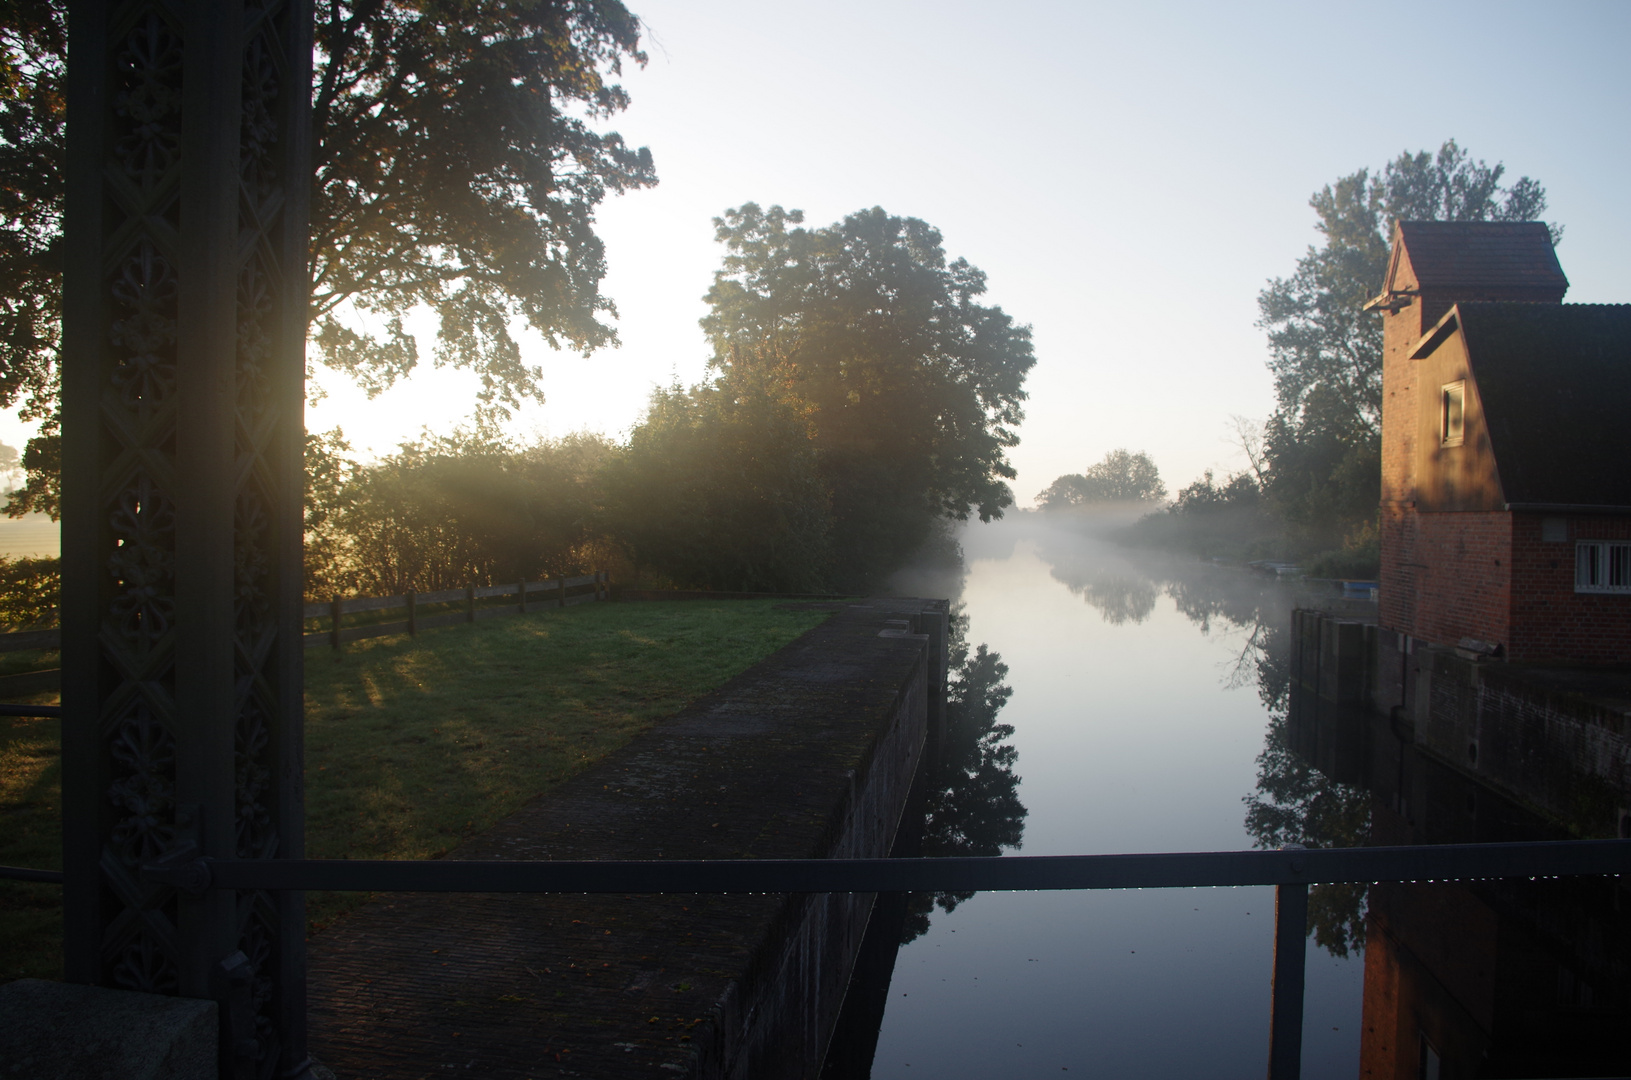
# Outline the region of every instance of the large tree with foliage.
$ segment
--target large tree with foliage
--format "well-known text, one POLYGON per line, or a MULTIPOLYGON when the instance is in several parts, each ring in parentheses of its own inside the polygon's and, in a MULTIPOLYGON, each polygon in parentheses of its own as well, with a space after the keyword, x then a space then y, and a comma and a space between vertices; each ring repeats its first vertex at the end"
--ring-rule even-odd
MULTIPOLYGON (((520 317, 557 347, 586 351, 614 340, 612 302, 600 292, 606 257, 592 226, 596 207, 607 195, 655 183, 651 157, 595 126, 627 106, 625 90, 610 80, 625 59, 643 64, 638 20, 616 0, 317 0, 311 241, 312 310, 317 358, 377 392, 414 369, 420 356, 403 319, 418 306, 435 312, 440 328, 432 362, 472 370, 481 377, 480 406, 501 415, 527 397, 541 398, 541 369, 524 363, 509 326, 520 317)), ((64 144, 65 0, 2 0, 0 24, 0 405, 45 422, 24 456, 29 485, 9 509, 56 511, 61 249, 64 144)))
POLYGON ((880 208, 861 211, 825 228, 804 228, 801 213, 749 203, 716 219, 716 234, 727 253, 707 298, 711 312, 701 321, 713 344, 713 368, 734 378, 749 374, 805 423, 832 498, 834 560, 844 587, 869 587, 925 541, 936 517, 992 519, 1013 503, 1006 450, 1017 443, 1025 376, 1034 363, 1029 327, 1017 325, 998 307, 981 304, 986 276, 965 260, 947 260, 939 232, 921 220, 891 216, 880 208))
POLYGON ((626 451, 609 465, 605 478, 608 527, 634 559, 637 571, 654 571, 670 584, 714 589, 784 592, 824 591, 831 577, 830 493, 818 470, 815 450, 802 419, 755 380, 734 372, 690 389, 675 387, 656 391, 644 421, 633 430, 626 451))
MULTIPOLYGON (((1291 276, 1273 280, 1259 296, 1260 326, 1268 334, 1277 405, 1264 431, 1267 488, 1295 533, 1311 546, 1330 545, 1373 515, 1379 494, 1382 334, 1380 317, 1362 312, 1364 302, 1380 290, 1387 266, 1392 223, 1397 220, 1527 221, 1539 219, 1547 207, 1544 187, 1527 176, 1503 186, 1504 166, 1473 159, 1451 139, 1436 152, 1404 153, 1378 170, 1362 169, 1323 188, 1311 198, 1323 244, 1308 249, 1291 276)), ((1554 243, 1562 228, 1553 226, 1554 243)))

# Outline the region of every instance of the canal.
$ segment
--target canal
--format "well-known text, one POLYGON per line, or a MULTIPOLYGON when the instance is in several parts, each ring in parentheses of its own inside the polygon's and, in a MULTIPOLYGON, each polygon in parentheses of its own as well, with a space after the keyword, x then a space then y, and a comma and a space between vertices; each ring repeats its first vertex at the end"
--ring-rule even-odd
MULTIPOLYGON (((1249 849, 1298 842, 1317 847, 1560 840, 1592 833, 1548 817, 1418 743, 1411 721, 1320 699, 1318 670, 1293 663, 1291 608, 1340 605, 1349 617, 1368 609, 1250 572, 1124 549, 1090 532, 1024 516, 964 531, 962 564, 902 576, 900 591, 954 597, 962 606, 965 661, 953 670, 951 725, 942 767, 925 786, 922 830, 903 831, 899 855, 1044 855, 1249 849)), ((1267 1061, 1274 896, 1267 887, 1110 892, 1002 893, 881 900, 825 1072, 833 1077, 1262 1077, 1267 1061)), ((1303 1061, 1304 1077, 1625 1076, 1631 1068, 1631 894, 1620 879, 1569 878, 1317 887, 1311 891, 1303 1061)), ((1560 766, 1537 748, 1527 768, 1541 774, 1560 766)), ((1585 784, 1575 801, 1610 797, 1585 784)))
MULTIPOLYGON (((903 581, 908 588, 954 594, 964 607, 967 641, 1000 654, 1011 693, 997 720, 1010 727, 1012 793, 1023 809, 1019 853, 1033 855, 1247 849, 1256 842, 1247 822, 1270 720, 1259 679, 1271 635, 1288 622, 1295 592, 1255 573, 1139 554, 1078 531, 1051 529, 1031 514, 964 531, 965 572, 903 581)), ((929 912, 927 929, 899 949, 872 1063, 873 1077, 1164 1076, 1261 1077, 1267 1058, 1273 907, 1271 888, 1080 893, 984 893, 929 912)), ((1310 947, 1304 1075, 1356 1075, 1363 961, 1355 948, 1345 956, 1310 947)), ((1011 828, 1014 807, 957 807, 972 834, 993 820, 1011 828)), ((988 800, 994 785, 976 781, 962 797, 976 804, 988 800)))

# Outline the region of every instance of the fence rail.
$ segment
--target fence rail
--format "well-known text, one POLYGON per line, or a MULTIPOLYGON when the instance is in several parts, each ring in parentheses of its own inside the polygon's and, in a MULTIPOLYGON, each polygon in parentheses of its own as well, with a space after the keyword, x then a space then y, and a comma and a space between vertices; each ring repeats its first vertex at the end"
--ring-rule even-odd
POLYGON ((610 599, 609 571, 595 571, 589 574, 530 582, 483 586, 468 586, 425 593, 409 592, 393 596, 340 599, 305 604, 303 611, 305 620, 327 620, 329 626, 304 634, 304 647, 309 648, 327 644, 337 649, 345 642, 402 633, 415 634, 423 630, 504 615, 519 614, 542 607, 562 607, 610 599), (343 621, 348 614, 404 610, 406 619, 346 627, 343 621), (422 614, 422 607, 462 603, 462 610, 422 614), (479 601, 510 597, 513 604, 478 606, 479 601))
MULTIPOLYGON (((58 690, 60 686, 60 668, 0 675, 0 699, 19 697, 58 690)), ((61 629, 48 629, 0 634, 0 654, 38 650, 56 650, 60 648, 61 629)))
POLYGON ((6 653, 29 650, 54 650, 60 648, 61 629, 47 629, 49 630, 26 631, 0 634, 0 653, 6 653))
MULTIPOLYGON (((423 630, 504 615, 523 613, 541 607, 564 607, 610 599, 610 573, 604 570, 577 576, 511 584, 463 587, 426 593, 408 593, 392 596, 351 598, 304 604, 304 620, 326 619, 328 627, 302 635, 305 649, 326 644, 336 648, 346 642, 401 633, 415 634, 423 630), (343 626, 346 615, 404 609, 407 618, 395 621, 351 626, 343 626), (421 607, 463 602, 463 610, 420 614, 421 607), (478 606, 479 601, 513 596, 515 604, 502 606, 478 606)), ((60 689, 60 668, 0 675, 0 700, 60 689)), ((59 650, 62 633, 57 629, 0 634, 0 654, 32 650, 59 650)))

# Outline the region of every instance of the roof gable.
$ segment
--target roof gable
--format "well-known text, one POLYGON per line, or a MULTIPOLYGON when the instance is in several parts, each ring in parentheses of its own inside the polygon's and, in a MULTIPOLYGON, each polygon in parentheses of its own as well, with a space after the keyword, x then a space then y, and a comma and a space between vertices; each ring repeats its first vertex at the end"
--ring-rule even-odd
POLYGON ((1466 346, 1505 499, 1509 506, 1631 506, 1631 313, 1631 305, 1575 305, 1499 302, 1470 302, 1457 305, 1455 315, 1466 346))
POLYGON ((1469 291, 1527 289, 1556 294, 1549 299, 1560 299, 1568 286, 1544 222, 1468 222, 1398 221, 1395 228, 1386 288, 1391 291, 1412 287, 1424 290, 1452 289, 1469 291))

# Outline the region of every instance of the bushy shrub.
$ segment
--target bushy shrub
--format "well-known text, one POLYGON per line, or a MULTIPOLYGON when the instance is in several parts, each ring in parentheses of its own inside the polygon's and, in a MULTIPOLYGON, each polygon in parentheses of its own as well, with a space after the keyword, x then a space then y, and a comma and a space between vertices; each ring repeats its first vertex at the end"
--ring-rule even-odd
POLYGON ((61 561, 57 557, 11 558, 0 555, 0 630, 11 631, 45 628, 56 624, 58 606, 60 601, 61 561))
POLYGON ((576 435, 523 447, 490 431, 461 431, 401 445, 397 453, 373 463, 359 465, 347 457, 349 449, 338 432, 308 438, 308 487, 306 508, 307 598, 320 599, 333 595, 382 595, 542 579, 606 568, 607 544, 602 530, 600 480, 604 464, 619 452, 611 443, 598 435, 576 435))

